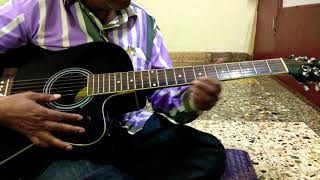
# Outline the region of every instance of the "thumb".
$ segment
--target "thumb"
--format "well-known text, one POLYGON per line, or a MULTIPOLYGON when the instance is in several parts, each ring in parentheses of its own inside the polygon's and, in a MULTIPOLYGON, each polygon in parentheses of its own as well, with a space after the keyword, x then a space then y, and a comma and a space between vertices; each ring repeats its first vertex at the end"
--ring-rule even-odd
POLYGON ((36 93, 29 93, 27 96, 31 99, 35 101, 41 102, 42 101, 53 101, 57 100, 61 98, 61 95, 59 94, 52 94, 36 93))
POLYGON ((215 62, 215 64, 219 64, 224 63, 225 59, 226 58, 218 58, 215 62))

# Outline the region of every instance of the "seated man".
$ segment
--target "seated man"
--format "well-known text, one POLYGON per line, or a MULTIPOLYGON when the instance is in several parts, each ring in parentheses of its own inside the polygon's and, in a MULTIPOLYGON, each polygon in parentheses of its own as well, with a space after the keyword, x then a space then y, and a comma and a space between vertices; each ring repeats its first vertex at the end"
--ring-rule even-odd
MULTIPOLYGON (((110 135, 108 143, 103 145, 98 152, 92 151, 90 155, 74 158, 63 157, 51 160, 39 173, 32 177, 38 179, 72 179, 91 178, 114 179, 219 179, 224 170, 225 162, 225 149, 218 139, 211 135, 183 125, 196 119, 202 111, 211 109, 217 103, 221 88, 218 81, 203 77, 193 81, 191 86, 174 87, 158 90, 147 96, 156 112, 152 113, 143 109, 121 115, 117 120, 120 126, 116 127, 110 135), (165 114, 178 123, 173 123, 160 113, 165 114)), ((138 4, 129 0, 9 0, 0 7, 0 52, 5 53, 26 43, 30 43, 49 50, 60 50, 91 42, 105 41, 116 44, 124 49, 130 57, 135 71, 173 67, 158 27, 153 17, 138 4)), ((53 110, 40 105, 41 103, 57 101, 62 96, 58 94, 53 95, 33 92, 25 92, 0 98, 0 125, 18 132, 29 138, 31 142, 41 147, 53 149, 58 148, 70 153, 74 148, 71 144, 55 136, 53 132, 84 133, 84 127, 63 123, 67 121, 77 121, 83 119, 81 115, 53 110)), ((104 52, 107 57, 108 52, 104 52)))

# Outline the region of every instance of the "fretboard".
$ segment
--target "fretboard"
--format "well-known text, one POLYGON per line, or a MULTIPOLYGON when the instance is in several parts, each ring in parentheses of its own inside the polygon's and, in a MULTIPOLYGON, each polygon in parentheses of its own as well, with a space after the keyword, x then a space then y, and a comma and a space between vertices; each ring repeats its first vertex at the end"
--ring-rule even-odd
POLYGON ((137 90, 178 86, 187 85, 202 76, 215 79, 222 81, 252 77, 258 76, 288 73, 287 67, 286 66, 282 59, 272 59, 268 60, 249 61, 233 63, 215 64, 186 67, 181 67, 170 69, 155 69, 143 71, 135 71, 100 74, 96 74, 88 76, 87 87, 87 95, 95 95, 112 93, 124 91, 137 90))

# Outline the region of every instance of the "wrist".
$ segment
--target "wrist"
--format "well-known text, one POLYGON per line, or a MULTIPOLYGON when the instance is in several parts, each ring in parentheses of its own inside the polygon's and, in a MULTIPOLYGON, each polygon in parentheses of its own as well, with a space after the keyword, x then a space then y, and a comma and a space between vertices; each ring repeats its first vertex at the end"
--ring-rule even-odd
POLYGON ((189 90, 187 90, 183 93, 182 97, 182 101, 185 108, 187 112, 196 112, 200 113, 201 112, 195 105, 191 98, 191 93, 193 93, 189 90))

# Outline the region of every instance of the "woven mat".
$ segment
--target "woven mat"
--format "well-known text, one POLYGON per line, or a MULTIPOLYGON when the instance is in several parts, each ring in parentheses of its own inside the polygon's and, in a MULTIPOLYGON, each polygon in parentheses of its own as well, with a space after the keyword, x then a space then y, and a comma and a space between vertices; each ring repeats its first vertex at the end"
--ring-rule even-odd
POLYGON ((246 151, 234 149, 227 149, 226 152, 226 165, 227 163, 226 169, 223 176, 222 176, 221 180, 256 180, 258 179, 256 173, 249 155, 246 151))

